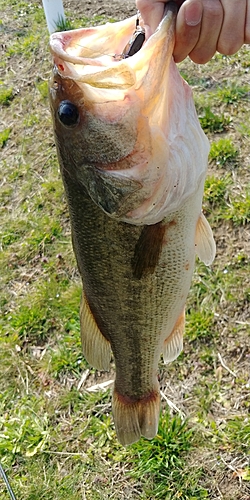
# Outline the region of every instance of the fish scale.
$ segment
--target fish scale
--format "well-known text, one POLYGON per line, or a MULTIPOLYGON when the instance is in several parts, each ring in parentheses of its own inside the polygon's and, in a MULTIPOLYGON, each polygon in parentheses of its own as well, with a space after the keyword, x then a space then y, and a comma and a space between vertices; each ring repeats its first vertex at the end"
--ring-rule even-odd
POLYGON ((95 56, 93 67, 86 47, 90 40, 106 39, 108 53, 112 32, 114 42, 120 48, 129 39, 134 19, 99 27, 51 35, 51 48, 55 66, 51 84, 50 99, 58 156, 70 214, 73 246, 83 286, 80 316, 83 351, 88 362, 100 370, 108 370, 112 353, 115 361, 116 373, 113 396, 113 415, 118 438, 123 445, 136 442, 142 435, 151 440, 157 432, 160 409, 160 394, 157 376, 159 358, 162 353, 166 364, 176 358, 182 349, 185 320, 185 303, 191 283, 196 254, 207 264, 212 263, 215 253, 215 245, 211 230, 202 212, 202 200, 207 163, 208 143, 197 118, 190 89, 180 76, 171 58, 174 42, 175 5, 167 4, 168 10, 156 33, 146 42, 137 54, 120 61, 95 56), (88 53, 88 60, 84 56, 84 51, 88 53))

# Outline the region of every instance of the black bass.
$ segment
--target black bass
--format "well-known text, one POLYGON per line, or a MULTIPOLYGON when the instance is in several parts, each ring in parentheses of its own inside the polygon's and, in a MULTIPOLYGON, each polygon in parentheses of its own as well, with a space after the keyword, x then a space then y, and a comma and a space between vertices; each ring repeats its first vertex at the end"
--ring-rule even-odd
POLYGON ((174 4, 167 4, 168 10, 156 31, 132 57, 123 57, 124 49, 133 32, 136 21, 135 17, 114 24, 53 34, 50 43, 54 66, 54 72, 50 87, 50 98, 58 156, 70 213, 73 246, 83 284, 83 292, 80 314, 83 351, 88 362, 99 370, 108 370, 112 352, 115 360, 116 374, 113 396, 113 415, 118 438, 123 445, 133 443, 143 436, 150 439, 157 433, 160 408, 160 395, 157 374, 159 359, 162 353, 166 363, 175 359, 182 350, 185 318, 185 303, 190 288, 196 253, 206 265, 212 264, 215 254, 215 245, 210 227, 202 212, 202 200, 209 148, 208 141, 201 128, 194 107, 191 89, 181 77, 172 58, 174 42, 176 10, 174 4))

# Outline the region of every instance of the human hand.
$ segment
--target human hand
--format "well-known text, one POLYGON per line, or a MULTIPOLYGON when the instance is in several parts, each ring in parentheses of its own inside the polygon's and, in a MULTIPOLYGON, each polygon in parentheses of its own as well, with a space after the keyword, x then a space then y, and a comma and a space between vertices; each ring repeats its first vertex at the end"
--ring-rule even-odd
MULTIPOLYGON (((176 62, 180 62, 188 55, 196 63, 203 64, 210 60, 217 51, 225 55, 230 55, 236 53, 244 43, 250 44, 250 0, 175 0, 179 8, 176 23, 176 40, 173 54, 176 62)), ((145 23, 146 39, 154 32, 163 16, 166 0, 136 0, 136 5, 145 23)))

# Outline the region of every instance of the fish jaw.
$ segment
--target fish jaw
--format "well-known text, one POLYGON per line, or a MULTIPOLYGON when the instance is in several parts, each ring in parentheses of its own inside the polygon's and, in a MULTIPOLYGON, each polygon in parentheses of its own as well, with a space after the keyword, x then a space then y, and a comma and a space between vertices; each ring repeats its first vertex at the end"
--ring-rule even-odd
POLYGON ((135 18, 95 28, 53 34, 51 38, 51 49, 55 65, 50 90, 50 100, 56 135, 64 138, 60 145, 63 156, 67 156, 71 165, 71 175, 85 186, 94 202, 110 217, 133 224, 155 224, 180 206, 186 198, 194 193, 207 167, 208 142, 199 124, 193 103, 191 90, 180 76, 172 57, 174 41, 175 15, 170 9, 158 29, 134 56, 118 61, 112 55, 102 56, 110 53, 111 47, 119 52, 133 31, 135 18), (66 101, 73 103, 79 115, 78 122, 71 128, 61 123, 58 114, 60 103, 66 101), (92 50, 94 54, 92 58, 88 57, 92 50))

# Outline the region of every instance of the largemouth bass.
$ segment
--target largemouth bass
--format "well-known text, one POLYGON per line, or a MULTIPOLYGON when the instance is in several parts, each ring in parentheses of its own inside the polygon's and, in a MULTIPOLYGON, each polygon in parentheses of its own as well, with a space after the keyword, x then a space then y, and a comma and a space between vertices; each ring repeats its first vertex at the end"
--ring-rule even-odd
POLYGON ((157 374, 159 359, 162 353, 166 363, 175 359, 182 350, 185 318, 185 303, 190 288, 196 253, 207 265, 212 263, 215 253, 215 245, 210 227, 201 210, 209 147, 208 141, 201 128, 194 107, 191 90, 181 77, 172 58, 175 30, 176 7, 167 3, 168 9, 157 30, 132 57, 123 57, 124 49, 134 30, 135 17, 114 24, 53 34, 50 43, 54 64, 54 72, 50 87, 50 98, 58 156, 70 214, 73 246, 83 284, 83 290, 80 316, 83 351, 88 362, 99 370, 108 370, 113 352, 116 369, 112 408, 117 435, 122 444, 132 444, 142 436, 151 439, 157 434, 160 409, 160 395, 157 374))

